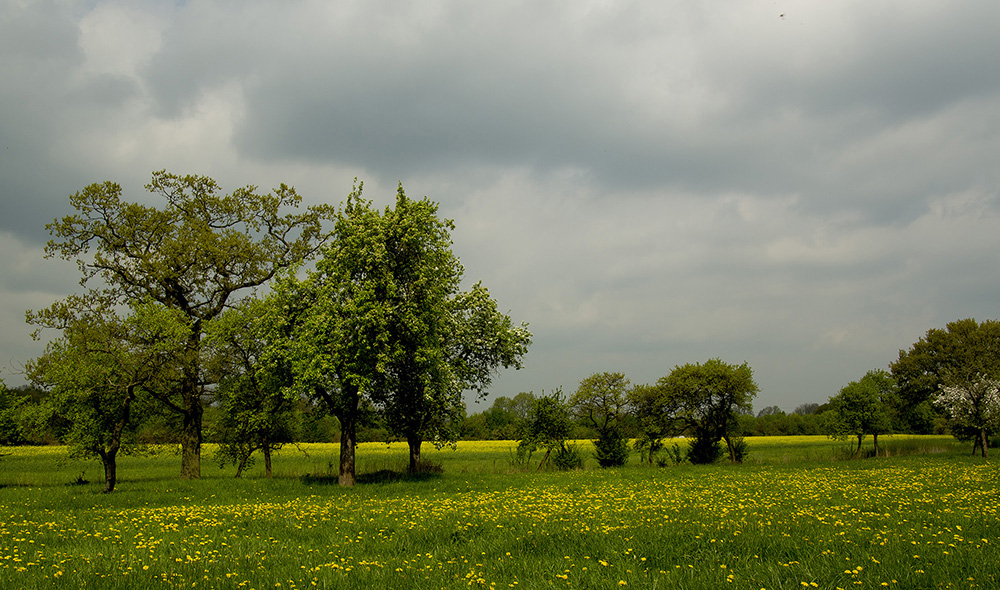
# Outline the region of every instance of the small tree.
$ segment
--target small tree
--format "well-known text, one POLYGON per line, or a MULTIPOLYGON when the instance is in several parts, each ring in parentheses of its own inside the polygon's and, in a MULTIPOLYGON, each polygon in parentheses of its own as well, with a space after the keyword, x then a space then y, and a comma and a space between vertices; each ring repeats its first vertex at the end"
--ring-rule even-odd
POLYGON ((28 314, 29 321, 44 327, 62 329, 62 337, 49 343, 44 355, 27 363, 27 374, 37 385, 50 387, 52 392, 45 400, 50 411, 66 420, 69 425, 65 437, 74 455, 80 457, 100 457, 105 471, 105 494, 113 491, 117 481, 117 456, 120 451, 127 452, 137 448, 130 437, 141 419, 149 411, 136 411, 136 406, 152 403, 148 392, 173 378, 174 360, 187 343, 190 333, 186 322, 178 313, 154 303, 134 304, 130 315, 122 318, 105 299, 70 297, 41 312, 28 314))
POLYGON ((674 414, 669 399, 660 384, 654 385, 645 384, 633 387, 628 391, 627 399, 629 410, 636 419, 638 435, 634 443, 635 449, 645 456, 648 463, 652 466, 656 454, 664 448, 663 439, 680 435, 686 427, 686 423, 674 414))
POLYGON ((979 375, 978 377, 958 384, 942 387, 941 391, 934 399, 935 404, 943 408, 956 426, 974 432, 973 455, 979 446, 983 458, 988 458, 989 432, 1000 425, 1000 380, 979 375))
POLYGON ((574 449, 568 447, 566 442, 572 427, 569 406, 563 401, 561 389, 557 389, 549 396, 543 395, 537 398, 529 418, 520 429, 518 449, 518 457, 530 462, 531 453, 544 448, 546 452, 536 469, 541 470, 554 450, 563 457, 559 462, 560 469, 579 465, 581 461, 571 461, 566 458, 574 453, 574 449))
POLYGON ((215 364, 211 368, 219 374, 215 398, 221 410, 215 431, 219 444, 218 456, 221 466, 231 462, 237 466, 235 477, 239 478, 245 469, 253 463, 253 454, 260 449, 264 457, 266 478, 272 475, 272 453, 292 438, 291 426, 296 395, 290 391, 291 377, 288 363, 275 358, 265 359, 269 345, 268 339, 276 333, 264 323, 273 318, 268 302, 250 297, 220 316, 210 327, 206 344, 213 349, 215 364))
POLYGON ((665 416, 682 422, 696 436, 689 457, 693 462, 711 462, 718 456, 711 451, 721 438, 725 440, 731 461, 736 462, 742 459, 735 435, 738 414, 749 411, 759 388, 753 378, 752 370, 746 362, 741 365, 728 365, 719 359, 711 359, 703 364, 688 364, 676 367, 667 377, 661 378, 658 384, 662 392, 662 398, 659 404, 665 416))
POLYGON ((890 408, 895 395, 896 382, 888 372, 881 370, 874 370, 868 372, 860 381, 852 382, 841 389, 840 393, 829 400, 832 410, 831 435, 839 438, 853 436, 857 438, 857 446, 853 453, 855 457, 860 456, 864 436, 870 433, 873 437, 875 454, 878 455, 878 434, 889 432, 891 427, 890 408))
POLYGON ((597 430, 598 438, 594 441, 596 458, 601 467, 611 467, 623 465, 628 461, 628 443, 621 434, 620 422, 626 406, 626 399, 629 382, 623 373, 594 373, 582 381, 569 403, 575 415, 597 430))

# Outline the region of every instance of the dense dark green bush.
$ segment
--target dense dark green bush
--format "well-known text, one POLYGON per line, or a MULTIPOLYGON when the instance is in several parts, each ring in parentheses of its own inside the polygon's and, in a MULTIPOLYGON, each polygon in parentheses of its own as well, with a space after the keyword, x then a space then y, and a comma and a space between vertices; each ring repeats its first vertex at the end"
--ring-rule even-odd
POLYGON ((687 456, 688 460, 694 464, 710 464, 715 462, 723 455, 724 451, 717 437, 700 434, 690 440, 687 456))
POLYGON ((599 432, 598 437, 594 442, 595 448, 595 456, 600 466, 604 468, 621 466, 628 462, 629 452, 628 441, 622 437, 620 431, 616 428, 609 428, 599 432))

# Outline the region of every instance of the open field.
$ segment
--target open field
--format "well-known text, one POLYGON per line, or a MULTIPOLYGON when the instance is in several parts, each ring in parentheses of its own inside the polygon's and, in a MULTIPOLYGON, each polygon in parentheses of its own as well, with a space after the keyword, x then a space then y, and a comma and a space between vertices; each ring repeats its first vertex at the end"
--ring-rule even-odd
MULTIPOLYGON (((259 465, 244 480, 232 480, 232 469, 219 470, 206 450, 202 481, 178 481, 179 458, 170 453, 121 461, 119 491, 102 496, 99 464, 63 461, 61 448, 2 449, 0 473, 0 588, 609 588, 875 588, 999 587, 995 564, 1000 562, 1000 522, 997 515, 999 471, 947 437, 896 437, 888 447, 928 454, 833 462, 841 444, 821 437, 751 439, 752 464, 653 468, 633 464, 620 469, 561 473, 515 470, 509 465, 511 443, 460 443, 458 450, 424 451, 427 458, 444 466, 445 474, 420 480, 365 484, 349 489, 301 482, 300 474, 324 474, 336 457, 336 445, 288 446, 275 460, 275 479, 259 478, 259 465), (93 483, 71 485, 82 474, 93 483)), ((360 472, 398 467, 406 460, 402 448, 370 443, 358 450, 360 472)))

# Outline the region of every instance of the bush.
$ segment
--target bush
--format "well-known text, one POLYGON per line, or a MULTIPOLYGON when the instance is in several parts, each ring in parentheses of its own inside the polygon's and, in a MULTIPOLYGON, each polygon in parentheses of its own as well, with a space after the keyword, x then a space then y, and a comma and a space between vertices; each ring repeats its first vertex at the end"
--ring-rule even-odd
POLYGON ((677 465, 685 461, 685 457, 678 443, 674 443, 666 449, 665 457, 657 457, 656 462, 657 466, 662 467, 677 465))
POLYGON ((724 451, 717 438, 706 436, 700 434, 690 440, 687 456, 688 460, 694 464, 710 464, 715 462, 723 455, 724 451))
POLYGON ((598 438, 594 441, 595 449, 595 456, 601 468, 615 467, 623 465, 628 462, 629 454, 628 441, 622 437, 620 431, 616 428, 610 428, 600 432, 598 438))
POLYGON ((576 445, 571 443, 568 444, 564 443, 557 449, 553 459, 553 464, 561 471, 566 471, 583 468, 583 457, 576 445))
POLYGON ((733 449, 733 461, 737 463, 742 463, 748 454, 748 446, 744 437, 741 436, 737 437, 732 437, 731 442, 733 449))

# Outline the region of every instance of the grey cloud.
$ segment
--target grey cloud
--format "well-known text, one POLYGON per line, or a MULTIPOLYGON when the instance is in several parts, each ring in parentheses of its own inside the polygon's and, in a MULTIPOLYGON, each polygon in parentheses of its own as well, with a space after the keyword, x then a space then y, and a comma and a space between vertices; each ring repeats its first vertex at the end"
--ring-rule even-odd
POLYGON ((318 163, 334 160, 369 171, 387 181, 434 169, 454 172, 481 165, 525 167, 548 171, 571 167, 589 171, 605 189, 655 187, 707 194, 736 190, 774 196, 799 195, 805 211, 861 210, 880 222, 900 213, 912 219, 925 207, 914 186, 932 194, 953 191, 971 164, 945 161, 930 173, 905 181, 906 162, 900 162, 900 182, 888 186, 870 180, 887 176, 841 158, 909 122, 937 114, 972 96, 993 97, 998 83, 988 23, 997 9, 981 1, 959 10, 915 10, 920 19, 865 10, 851 13, 836 31, 849 30, 851 38, 823 39, 823 23, 807 23, 808 36, 779 36, 798 23, 781 21, 771 13, 765 49, 737 24, 702 8, 665 5, 654 8, 634 3, 580 10, 556 1, 469 8, 455 3, 387 10, 380 4, 295 4, 311 15, 283 6, 247 4, 221 11, 205 4, 179 11, 163 39, 163 49, 144 71, 162 117, 178 117, 208 88, 236 79, 244 87, 246 112, 233 140, 242 154, 260 160, 318 163))
POLYGON ((7 6, 0 20, 0 74, 5 81, 4 92, 0 94, 0 229, 17 233, 37 242, 45 239, 44 225, 66 212, 67 195, 98 179, 80 163, 92 154, 81 154, 75 149, 93 147, 73 145, 82 130, 119 111, 126 102, 137 97, 138 90, 133 81, 106 75, 81 75, 80 68, 84 61, 79 45, 79 30, 69 14, 56 4, 43 2, 7 6))
MULTIPOLYGON (((624 370, 636 382, 656 380, 675 364, 719 356, 731 362, 751 361, 762 384, 764 405, 822 401, 844 383, 887 361, 930 327, 963 317, 995 314, 1000 179, 994 156, 1000 152, 1000 51, 992 29, 1000 10, 986 0, 871 2, 724 3, 535 1, 494 3, 294 0, 289 2, 171 3, 7 3, 0 24, 0 210, 0 236, 20 248, 17 265, 4 265, 5 335, 31 299, 70 291, 40 258, 45 223, 67 212, 66 195, 95 180, 121 180, 130 196, 141 199, 150 169, 207 173, 230 188, 249 182, 295 184, 310 202, 342 200, 355 173, 368 182, 366 196, 387 204, 399 179, 413 196, 429 194, 456 223, 455 246, 471 280, 481 279, 515 320, 530 322, 536 338, 525 370, 500 377, 497 393, 575 385, 592 370, 624 370), (136 50, 118 61, 112 52, 136 50)), ((0 359, 23 355, 9 336, 0 359)))

